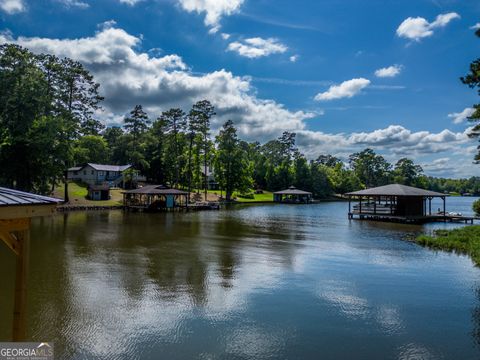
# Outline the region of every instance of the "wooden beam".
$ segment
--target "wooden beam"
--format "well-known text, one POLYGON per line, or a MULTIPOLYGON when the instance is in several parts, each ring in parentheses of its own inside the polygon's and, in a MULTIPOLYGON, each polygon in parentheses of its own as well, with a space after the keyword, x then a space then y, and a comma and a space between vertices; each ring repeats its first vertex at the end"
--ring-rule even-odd
POLYGON ((30 226, 30 219, 26 218, 21 218, 17 219, 4 219, 0 220, 0 229, 3 229, 10 232, 28 230, 30 226))
POLYGON ((16 232, 29 230, 30 224, 30 219, 26 218, 24 219, 20 219, 0 220, 0 238, 18 257, 20 250, 21 246, 17 237, 15 234, 16 232))
POLYGON ((18 256, 20 253, 20 247, 21 247, 16 237, 14 236, 10 233, 1 229, 0 230, 0 239, 18 256))
POLYGON ((47 216, 52 214, 55 212, 56 204, 46 205, 28 205, 4 206, 0 207, 0 219, 18 219, 34 217, 39 216, 47 216))
POLYGON ((27 302, 27 280, 29 264, 30 240, 30 232, 29 229, 15 232, 15 236, 20 244, 19 254, 16 259, 15 290, 13 322, 13 329, 12 333, 13 337, 13 341, 25 341, 27 333, 27 318, 26 314, 27 302))

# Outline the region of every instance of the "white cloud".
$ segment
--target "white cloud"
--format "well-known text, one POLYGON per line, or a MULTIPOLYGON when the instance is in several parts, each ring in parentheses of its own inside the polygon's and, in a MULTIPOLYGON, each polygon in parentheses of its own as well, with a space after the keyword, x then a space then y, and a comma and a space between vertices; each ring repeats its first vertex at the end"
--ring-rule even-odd
POLYGON ((7 13, 8 14, 12 14, 22 12, 26 10, 26 8, 25 4, 23 0, 0 0, 0 9, 7 13))
MULTIPOLYGON (((206 13, 204 21, 205 25, 211 27, 211 31, 216 32, 220 29, 220 21, 223 16, 228 16, 238 12, 244 0, 177 0, 183 9, 189 12, 206 13)), ((123 0, 127 2, 132 0, 123 0)))
POLYGON ((421 40, 423 38, 432 36, 434 34, 434 30, 438 28, 444 27, 452 20, 460 18, 460 15, 454 12, 438 15, 434 21, 430 23, 424 18, 420 17, 410 17, 403 21, 397 29, 397 36, 417 41, 421 40))
POLYGON ((228 40, 231 36, 230 34, 226 33, 222 33, 221 36, 224 40, 228 40))
POLYGON ((475 30, 476 30, 480 29, 480 23, 476 23, 476 24, 470 27, 470 29, 475 30))
POLYGON ((375 71, 375 76, 382 78, 393 77, 395 77, 401 73, 402 67, 401 65, 392 65, 392 66, 381 68, 375 71))
POLYGON ((242 42, 236 41, 229 44, 227 50, 237 52, 239 55, 250 58, 257 58, 271 55, 277 53, 283 53, 287 51, 288 47, 281 43, 277 39, 271 38, 265 39, 258 37, 246 39, 242 42))
POLYGON ((120 3, 126 4, 132 6, 133 6, 142 1, 144 0, 119 0, 120 3))
POLYGON ((299 55, 292 55, 294 56, 290 56, 289 60, 294 63, 299 59, 299 55))
POLYGON ((56 0, 61 3, 67 7, 73 7, 83 9, 89 8, 90 5, 88 3, 78 0, 56 0))
POLYGON ((385 128, 372 131, 347 134, 327 134, 319 131, 301 130, 297 132, 298 144, 311 158, 320 153, 331 153, 346 157, 351 153, 367 147, 373 148, 377 151, 383 151, 397 158, 405 156, 415 156, 437 154, 445 152, 450 152, 463 146, 469 142, 467 131, 455 133, 447 129, 434 133, 427 131, 422 131, 414 132, 400 125, 391 125, 385 128))
POLYGON ((350 98, 360 93, 362 89, 370 85, 370 80, 363 78, 356 78, 343 82, 339 85, 332 85, 326 92, 320 93, 315 96, 315 101, 325 101, 344 98, 350 98))
POLYGON ((101 91, 105 98, 104 105, 110 119, 115 118, 115 114, 124 114, 136 104, 143 104, 152 117, 158 115, 161 111, 177 105, 187 110, 196 101, 207 98, 214 104, 218 115, 213 126, 219 126, 229 118, 236 122, 240 133, 247 139, 266 139, 279 134, 283 131, 294 131, 305 127, 304 120, 315 116, 313 112, 297 111, 290 111, 275 101, 256 98, 249 78, 236 76, 224 69, 201 75, 193 75, 179 55, 170 55, 156 57, 144 52, 136 52, 142 40, 120 29, 111 27, 104 27, 91 37, 76 39, 25 38, 7 39, 5 34, 0 36, 4 42, 13 41, 38 53, 43 52, 69 57, 82 62, 94 74, 95 78, 101 85, 101 91))
MULTIPOLYGON (((307 120, 320 114, 304 111, 291 111, 273 100, 261 99, 257 97, 249 77, 239 77, 226 70, 220 70, 200 75, 192 74, 180 56, 174 54, 156 57, 138 50, 142 40, 121 29, 114 28, 110 22, 110 27, 104 27, 91 37, 75 39, 59 39, 19 37, 15 39, 6 33, 0 34, 0 42, 14 42, 28 48, 37 53, 46 52, 69 57, 82 62, 94 75, 96 80, 101 84, 101 92, 105 99, 104 104, 105 112, 97 114, 99 119, 111 124, 120 123, 126 113, 137 104, 142 104, 153 119, 169 107, 180 107, 187 111, 196 100, 208 99, 214 104, 217 114, 212 123, 214 132, 228 119, 232 119, 238 128, 240 136, 246 140, 263 142, 279 136, 284 131, 297 132, 298 147, 311 158, 323 153, 330 153, 344 158, 352 152, 371 146, 376 151, 396 157, 451 153, 466 148, 468 140, 468 129, 460 133, 444 130, 436 133, 427 131, 414 132, 396 124, 370 132, 328 134, 307 129, 307 120)), ((471 159, 472 154, 464 154, 464 163, 471 159)))
POLYGON ((448 114, 448 117, 453 119, 453 123, 458 124, 462 123, 463 122, 475 112, 475 109, 471 108, 465 108, 462 112, 458 113, 454 113, 448 114))

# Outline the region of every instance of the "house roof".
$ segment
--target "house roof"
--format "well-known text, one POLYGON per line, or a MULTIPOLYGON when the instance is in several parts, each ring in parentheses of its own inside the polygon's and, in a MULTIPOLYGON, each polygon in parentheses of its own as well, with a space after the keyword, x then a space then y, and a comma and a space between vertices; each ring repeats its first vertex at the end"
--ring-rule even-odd
POLYGON ((422 189, 404 185, 398 184, 392 184, 388 185, 372 188, 349 193, 345 195, 358 196, 404 196, 417 197, 421 196, 426 197, 439 197, 448 196, 444 194, 422 189))
POLYGON ((79 171, 83 168, 80 166, 76 167, 72 167, 67 170, 69 171, 79 171))
POLYGON ((83 167, 88 166, 89 166, 93 168, 98 171, 110 171, 121 172, 131 167, 133 165, 108 165, 100 164, 88 163, 83 167))
POLYGON ((0 206, 7 206, 30 205, 50 205, 59 203, 64 201, 63 200, 34 194, 6 188, 0 187, 0 206))
POLYGON ((127 191, 123 192, 125 194, 137 194, 158 195, 188 195, 188 192, 172 188, 169 188, 163 185, 147 185, 140 188, 127 191))
POLYGON ((288 189, 280 191, 274 192, 274 194, 279 195, 310 195, 313 193, 297 189, 294 186, 290 186, 288 189))

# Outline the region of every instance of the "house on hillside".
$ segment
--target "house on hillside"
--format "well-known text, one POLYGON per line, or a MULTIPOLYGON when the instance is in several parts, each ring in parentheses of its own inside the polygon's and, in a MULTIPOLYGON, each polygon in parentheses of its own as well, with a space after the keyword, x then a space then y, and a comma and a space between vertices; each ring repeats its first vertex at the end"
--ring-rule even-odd
MULTIPOLYGON (((209 166, 207 166, 206 172, 208 188, 210 190, 219 190, 220 188, 219 183, 216 181, 213 169, 209 166)), ((203 183, 204 182, 205 170, 204 166, 201 166, 202 182, 203 183)))
MULTIPOLYGON (((80 181, 89 185, 107 185, 110 187, 121 187, 124 180, 124 175, 127 170, 132 169, 132 165, 109 165, 88 163, 79 167, 73 167, 68 169, 68 180, 80 181)), ((134 181, 142 181, 143 178, 138 175, 134 175, 134 181)))

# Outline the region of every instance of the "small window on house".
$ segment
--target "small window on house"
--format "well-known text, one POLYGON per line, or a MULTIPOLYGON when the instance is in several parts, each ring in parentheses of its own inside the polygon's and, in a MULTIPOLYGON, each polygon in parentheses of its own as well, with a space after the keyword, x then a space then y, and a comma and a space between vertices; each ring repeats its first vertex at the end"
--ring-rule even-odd
POLYGON ((98 174, 100 176, 104 176, 104 171, 99 171, 98 174))
POLYGON ((87 172, 85 171, 83 171, 83 173, 85 176, 87 172))
POLYGON ((92 175, 94 175, 94 171, 92 169, 91 174, 92 175))

